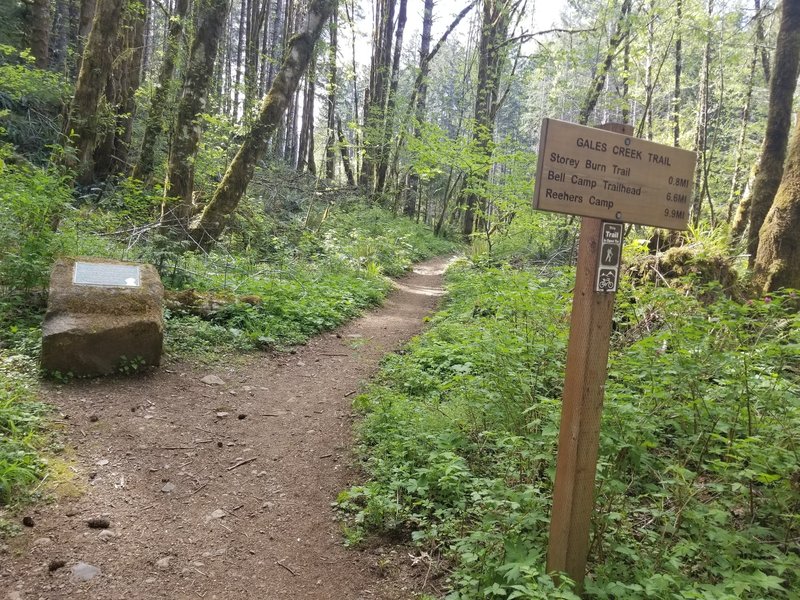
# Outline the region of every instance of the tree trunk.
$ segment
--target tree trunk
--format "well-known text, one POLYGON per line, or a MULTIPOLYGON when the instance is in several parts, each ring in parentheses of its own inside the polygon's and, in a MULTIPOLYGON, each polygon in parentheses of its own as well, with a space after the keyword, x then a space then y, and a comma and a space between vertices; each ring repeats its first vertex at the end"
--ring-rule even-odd
POLYGON ((336 122, 340 152, 344 170, 347 178, 348 186, 355 187, 355 179, 353 170, 351 166, 350 156, 346 138, 345 137, 342 128, 341 120, 337 115, 336 122))
MULTIPOLYGON (((198 20, 190 51, 180 100, 178 106, 173 138, 168 161, 166 196, 178 199, 174 209, 175 217, 181 226, 187 225, 194 209, 192 197, 194 177, 194 160, 199 143, 201 127, 197 117, 206 110, 208 93, 219 41, 222 34, 229 6, 228 0, 205 0, 198 9, 198 20)), ((161 212, 163 217, 169 209, 166 202, 161 212)))
POLYGON ((782 288, 791 288, 800 289, 800 237, 797 232, 800 231, 800 115, 798 115, 789 156, 781 182, 773 203, 767 215, 759 235, 759 242, 754 269, 754 280, 765 293, 782 288))
POLYGON ((740 199, 744 185, 742 178, 742 160, 744 152, 751 111, 751 107, 759 49, 754 47, 753 52, 743 108, 741 115, 741 125, 739 137, 736 149, 734 168, 732 173, 731 186, 728 203, 727 223, 732 221, 734 208, 740 199))
POLYGON ((750 225, 747 248, 752 266, 754 262, 759 243, 759 233, 780 184, 786 155, 794 91, 797 84, 800 61, 800 2, 787 0, 782 3, 782 11, 770 83, 770 96, 766 130, 762 150, 755 177, 749 196, 750 225))
POLYGON ((326 107, 327 111, 327 129, 325 151, 325 178, 329 181, 333 181, 335 176, 335 160, 336 126, 335 116, 337 83, 337 62, 336 64, 338 42, 337 31, 338 25, 335 11, 330 22, 330 34, 328 60, 328 81, 326 107))
POLYGON ((754 6, 756 13, 755 17, 756 25, 756 44, 760 52, 761 64, 765 82, 768 86, 771 78, 771 73, 768 46, 765 39, 764 26, 764 19, 763 8, 761 4, 761 0, 754 0, 754 6))
MULTIPOLYGON (((420 49, 420 63, 419 67, 420 85, 418 89, 414 127, 414 138, 418 140, 421 136, 421 125, 425 118, 426 112, 429 64, 428 55, 430 51, 434 0, 424 0, 424 6, 422 35, 420 49)), ((409 217, 413 217, 418 203, 419 185, 419 174, 412 168, 408 180, 408 190, 404 207, 404 214, 409 217)))
POLYGON ((711 29, 711 18, 713 10, 713 0, 707 0, 707 14, 708 18, 706 36, 700 73, 699 93, 696 132, 694 146, 694 150, 698 158, 695 169, 694 178, 694 188, 693 201, 690 212, 693 225, 696 227, 699 223, 703 199, 708 193, 708 157, 707 153, 710 87, 710 70, 712 38, 711 29))
POLYGON ((682 54, 682 16, 683 0, 676 0, 676 23, 675 58, 674 81, 672 104, 671 118, 673 125, 673 143, 675 147, 680 147, 680 119, 681 97, 682 54))
POLYGON ((145 127, 139 159, 132 176, 150 185, 155 162, 155 151, 156 145, 164 131, 164 116, 171 99, 171 82, 175 72, 176 64, 180 49, 184 23, 189 7, 189 0, 176 0, 175 11, 170 23, 163 58, 145 127))
POLYGON ((117 115, 114 139, 113 160, 110 172, 130 173, 129 157, 136 107, 135 95, 141 84, 142 64, 144 53, 144 32, 146 12, 146 4, 141 0, 135 0, 130 5, 128 25, 125 32, 125 37, 123 45, 124 60, 120 66, 121 74, 121 87, 117 107, 117 115))
POLYGON ((297 170, 301 172, 307 169, 310 173, 316 173, 316 168, 313 155, 314 151, 314 145, 313 141, 314 131, 314 103, 316 87, 316 56, 312 55, 308 68, 308 73, 305 79, 305 84, 303 110, 303 114, 297 164, 297 170))
POLYGON ((477 211, 485 201, 485 196, 481 190, 489 180, 491 164, 500 78, 505 52, 501 46, 506 39, 513 9, 506 0, 484 0, 482 23, 478 53, 478 71, 473 138, 478 153, 482 155, 484 162, 471 172, 468 177, 465 201, 464 221, 462 231, 465 237, 469 237, 474 231, 476 223, 483 219, 477 211))
POLYGON ((66 136, 70 138, 75 148, 79 183, 86 184, 92 181, 94 168, 92 158, 102 118, 98 110, 101 97, 105 89, 115 56, 113 52, 118 35, 123 4, 122 0, 98 0, 97 8, 92 27, 85 48, 76 88, 64 130, 66 136))
POLYGON ((262 102, 256 120, 217 188, 212 198, 200 216, 193 222, 190 233, 194 240, 203 245, 209 245, 223 232, 226 218, 235 211, 254 173, 256 163, 265 151, 269 138, 274 132, 310 60, 314 47, 323 27, 334 7, 334 0, 312 0, 307 20, 303 29, 291 38, 287 52, 286 58, 269 92, 262 102))
POLYGON ((377 179, 377 168, 380 156, 380 147, 384 124, 392 55, 392 35, 396 0, 377 0, 376 5, 373 35, 373 52, 370 69, 370 81, 364 105, 364 131, 362 167, 359 184, 369 193, 374 190, 377 179))
POLYGON ((394 119, 397 91, 399 82, 400 64, 404 32, 407 18, 407 0, 400 0, 395 37, 394 50, 384 123, 378 150, 378 161, 376 173, 375 191, 376 195, 382 194, 385 186, 392 139, 394 134, 394 119))
POLYGON ((62 73, 68 72, 68 65, 71 59, 69 51, 71 17, 70 12, 71 0, 56 0, 52 19, 49 25, 50 31, 50 35, 48 43, 48 69, 62 73))
POLYGON ((44 69, 48 67, 49 57, 49 42, 51 21, 50 0, 33 0, 31 4, 30 13, 30 46, 31 54, 35 60, 34 64, 38 68, 44 69))
POLYGON ((241 91, 241 81, 243 73, 243 65, 244 41, 247 0, 241 0, 239 18, 237 26, 237 38, 234 85, 233 90, 233 105, 232 114, 234 121, 239 121, 239 99, 241 91))

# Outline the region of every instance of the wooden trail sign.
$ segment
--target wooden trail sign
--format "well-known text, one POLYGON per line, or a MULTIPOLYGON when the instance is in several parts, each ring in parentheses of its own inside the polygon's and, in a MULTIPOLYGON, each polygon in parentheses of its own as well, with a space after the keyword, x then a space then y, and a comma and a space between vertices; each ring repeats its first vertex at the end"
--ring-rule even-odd
POLYGON ((546 118, 542 122, 540 145, 535 184, 534 207, 541 210, 672 229, 687 229, 696 157, 693 152, 636 138, 623 134, 546 118))
POLYGON ((678 229, 687 228, 690 193, 696 157, 693 153, 633 138, 630 125, 608 124, 596 129, 544 118, 542 127, 534 206, 539 209, 582 216, 568 347, 547 560, 547 572, 565 572, 581 589, 585 574, 601 423, 615 294, 619 278, 624 222, 629 222, 678 229))

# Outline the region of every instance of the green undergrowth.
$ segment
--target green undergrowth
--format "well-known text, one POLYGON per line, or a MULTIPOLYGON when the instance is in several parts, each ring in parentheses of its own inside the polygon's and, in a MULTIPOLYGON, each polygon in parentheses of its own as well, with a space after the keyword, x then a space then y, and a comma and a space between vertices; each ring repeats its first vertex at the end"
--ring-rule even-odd
POLYGON ((44 428, 47 406, 37 401, 37 367, 30 358, 19 355, 13 355, 5 351, 0 351, 0 506, 8 504, 20 498, 26 488, 38 480, 44 474, 45 466, 40 454, 45 444, 44 428))
MULTIPOLYGON (((410 221, 350 197, 331 196, 315 204, 314 178, 300 178, 294 171, 276 166, 269 169, 271 180, 261 180, 243 202, 224 238, 208 253, 173 235, 165 235, 157 224, 163 198, 159 189, 145 189, 137 182, 125 179, 96 188, 72 188, 68 174, 54 164, 36 165, 15 154, 9 144, 0 144, 0 350, 36 366, 41 348, 41 331, 49 274, 53 261, 60 256, 88 256, 145 262, 156 266, 167 291, 165 351, 170 358, 214 362, 229 360, 247 352, 302 343, 315 333, 336 327, 368 307, 379 304, 391 288, 389 277, 399 275, 415 262, 434 255, 453 253, 457 245, 410 221), (292 198, 277 206, 263 199, 286 198, 291 187, 292 198), (289 177, 294 185, 281 188, 281 179, 289 177), (187 305, 175 300, 188 295, 193 301, 187 305)), ((44 408, 37 401, 31 373, 16 374, 4 366, 0 404, 0 501, 4 502, 21 493, 41 476, 43 464, 35 451, 44 408)), ((135 361, 124 366, 121 375, 136 371, 135 361)))
POLYGON ((316 333, 334 328, 357 315, 365 308, 379 304, 391 288, 390 276, 400 275, 415 262, 436 255, 455 252, 457 246, 452 242, 436 237, 428 230, 404 218, 396 217, 381 209, 355 204, 334 214, 314 230, 297 228, 283 238, 273 237, 260 253, 252 250, 243 254, 179 255, 177 270, 167 261, 161 265, 165 281, 177 288, 190 288, 213 299, 219 305, 201 316, 172 312, 168 321, 168 349, 177 353, 204 356, 224 350, 250 350, 300 344, 316 333))
MULTIPOLYGON (((627 283, 618 297, 603 420, 586 597, 597 598, 798 598, 800 577, 800 320, 792 293, 739 304, 706 286, 657 287, 627 283)), ((340 494, 339 502, 348 541, 356 543, 374 531, 405 538, 448 565, 449 598, 574 598, 565 583, 560 590, 544 572, 573 275, 568 271, 540 271, 462 264, 448 273, 450 300, 429 329, 403 352, 387 359, 378 381, 354 403, 364 416, 359 429, 359 450, 370 480, 340 494)))

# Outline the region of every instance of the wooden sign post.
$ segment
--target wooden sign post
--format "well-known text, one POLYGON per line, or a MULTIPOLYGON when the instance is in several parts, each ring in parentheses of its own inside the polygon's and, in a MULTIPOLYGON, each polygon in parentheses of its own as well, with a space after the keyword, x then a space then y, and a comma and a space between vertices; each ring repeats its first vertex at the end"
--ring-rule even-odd
POLYGON ((581 587, 585 576, 602 412, 615 294, 619 277, 624 221, 676 229, 686 229, 695 159, 694 153, 633 138, 630 125, 609 124, 595 129, 545 118, 542 127, 534 206, 539 209, 582 216, 566 369, 547 562, 547 572, 564 572, 581 587))

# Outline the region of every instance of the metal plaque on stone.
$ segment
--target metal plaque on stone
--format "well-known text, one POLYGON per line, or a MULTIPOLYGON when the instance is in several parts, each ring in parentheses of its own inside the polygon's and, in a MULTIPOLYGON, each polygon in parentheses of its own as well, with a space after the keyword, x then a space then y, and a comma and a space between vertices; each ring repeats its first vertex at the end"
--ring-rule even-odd
POLYGON ((108 263, 75 262, 72 284, 82 286, 113 287, 140 287, 140 267, 136 265, 123 265, 108 263))

